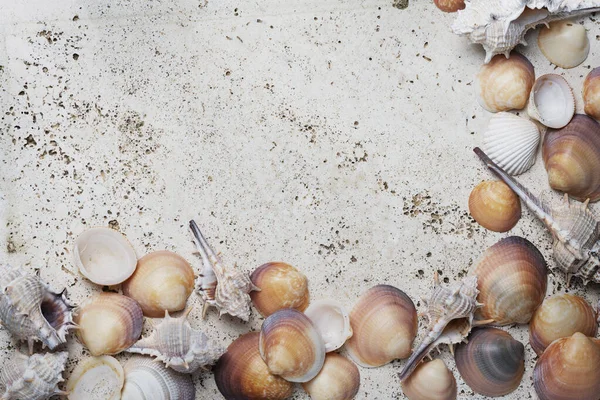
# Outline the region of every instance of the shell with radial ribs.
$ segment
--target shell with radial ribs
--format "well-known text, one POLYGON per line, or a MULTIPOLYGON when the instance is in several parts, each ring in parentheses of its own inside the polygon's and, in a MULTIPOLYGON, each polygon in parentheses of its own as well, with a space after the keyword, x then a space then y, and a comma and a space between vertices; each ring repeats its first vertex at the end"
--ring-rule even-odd
POLYGON ((568 195, 565 195, 565 201, 560 205, 551 208, 536 197, 522 185, 498 166, 479 148, 475 148, 474 151, 492 172, 506 183, 521 199, 530 210, 542 221, 553 237, 553 252, 554 258, 560 269, 567 274, 567 285, 572 276, 580 277, 586 284, 590 281, 600 282, 600 222, 594 214, 589 210, 587 201, 583 203, 569 201, 568 195))
POLYGON ((20 340, 27 340, 30 352, 33 353, 33 345, 35 341, 40 341, 51 350, 66 342, 66 336, 69 329, 74 327, 72 311, 74 307, 67 301, 65 289, 60 293, 55 293, 36 276, 25 274, 21 268, 4 265, 0 265, 0 322, 3 327, 20 340))
POLYGON ((203 316, 205 316, 208 306, 215 306, 219 311, 220 315, 227 314, 237 317, 247 322, 250 315, 250 305, 251 301, 249 293, 254 290, 260 290, 251 281, 249 275, 235 268, 229 268, 224 266, 221 261, 219 256, 214 252, 202 234, 196 223, 192 220, 189 224, 194 237, 194 241, 203 260, 203 269, 197 281, 197 289, 204 302, 203 311, 203 316))
POLYGON ((67 393, 58 388, 58 384, 63 381, 62 374, 64 370, 68 356, 67 352, 36 354, 30 356, 26 356, 22 354, 18 354, 8 362, 2 366, 0 373, 0 384, 3 388, 4 392, 0 398, 3 400, 15 400, 19 399, 36 400, 44 400, 56 395, 66 395, 67 393))
POLYGON ((195 399, 195 387, 190 375, 178 373, 158 362, 147 357, 139 356, 134 356, 126 363, 124 368, 125 374, 125 384, 122 391, 122 400, 152 400, 156 399, 175 400, 191 400, 195 399))
POLYGON ((165 311, 165 319, 155 327, 154 332, 149 336, 140 340, 128 349, 127 352, 143 354, 152 356, 165 363, 166 366, 182 373, 192 373, 200 368, 214 364, 219 357, 224 353, 224 349, 209 342, 208 337, 200 331, 193 329, 187 320, 187 316, 192 309, 188 309, 185 314, 177 318, 173 318, 165 311))

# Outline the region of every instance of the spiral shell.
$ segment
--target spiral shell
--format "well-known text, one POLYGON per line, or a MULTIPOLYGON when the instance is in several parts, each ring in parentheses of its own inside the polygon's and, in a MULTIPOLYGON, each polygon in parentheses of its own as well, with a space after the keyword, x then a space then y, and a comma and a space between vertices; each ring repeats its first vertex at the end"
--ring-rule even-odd
POLYGON ((228 346, 226 353, 222 355, 213 370, 215 382, 220 393, 227 399, 282 400, 292 395, 293 384, 278 376, 272 375, 269 371, 267 366, 262 359, 259 352, 259 332, 251 332, 241 336, 228 346))
POLYGON ((124 371, 120 364, 115 358, 108 356, 102 356, 100 357, 91 357, 80 363, 71 374, 67 383, 67 390, 69 393, 69 400, 121 400, 121 390, 124 384, 124 371))
POLYGON ((435 5, 442 11, 445 12, 451 13, 465 8, 465 4, 464 0, 434 0, 435 5))
POLYGON ((482 226, 487 229, 497 232, 505 232, 513 228, 521 217, 521 207, 519 198, 507 185, 500 181, 483 181, 474 188, 469 197, 469 210, 473 218, 482 226))
POLYGON ((434 359, 433 361, 420 363, 411 375, 401 383, 404 394, 409 400, 455 400, 457 396, 457 383, 452 373, 440 359, 434 359))
POLYGON ((130 347, 140 337, 143 325, 143 315, 140 306, 131 298, 115 293, 101 293, 83 306, 76 317, 75 321, 80 327, 78 334, 80 340, 88 349, 93 356, 109 354, 116 354, 130 347))
POLYGON ((596 119, 600 119, 600 66, 591 70, 586 77, 583 86, 583 92, 584 110, 586 114, 596 119))
POLYGON ((323 367, 317 376, 308 382, 302 384, 302 386, 309 395, 312 400, 349 400, 354 398, 359 391, 360 383, 360 374, 358 368, 353 362, 342 356, 336 353, 329 353, 326 357, 323 367))
POLYGON ((326 351, 329 352, 340 348, 353 333, 351 327, 349 314, 342 304, 334 300, 320 300, 311 303, 304 313, 308 316, 323 338, 325 345, 326 351))
POLYGON ((407 358, 411 352, 411 347, 417 332, 417 315, 415 307, 411 299, 402 291, 392 286, 386 285, 377 285, 366 291, 359 299, 350 312, 350 321, 353 332, 353 336, 346 342, 346 347, 351 358, 359 365, 365 367, 377 367, 388 363, 395 359, 407 358))
POLYGON ((280 262, 271 262, 258 267, 250 276, 252 283, 261 290, 250 292, 250 297, 254 305, 263 317, 267 317, 280 309, 289 308, 293 308, 303 312, 309 304, 308 282, 306 276, 292 266, 288 264, 280 262))
POLYGON ((575 112, 575 102, 572 90, 568 83, 562 76, 554 74, 547 74, 538 78, 535 82, 531 91, 527 112, 530 117, 538 121, 547 127, 556 129, 561 128, 568 124, 575 112))
POLYGON ((549 23, 549 25, 541 29, 538 36, 538 46, 546 58, 552 63, 562 68, 568 69, 576 67, 585 61, 589 54, 590 46, 585 27, 570 20, 562 20, 549 23))
POLYGON ((492 397, 505 395, 515 390, 520 384, 524 371, 524 345, 511 337, 508 333, 496 328, 479 328, 472 331, 467 343, 459 345, 456 350, 455 359, 457 367, 464 381, 477 393, 492 397))
POLYGON ((542 302, 545 296, 547 287, 547 269, 545 261, 538 249, 526 239, 514 235, 501 240, 486 250, 477 264, 470 269, 469 276, 478 276, 478 287, 480 292, 477 298, 483 305, 476 313, 476 318, 482 320, 493 320, 493 325, 504 325, 516 323, 527 323, 531 318, 535 310, 542 302))

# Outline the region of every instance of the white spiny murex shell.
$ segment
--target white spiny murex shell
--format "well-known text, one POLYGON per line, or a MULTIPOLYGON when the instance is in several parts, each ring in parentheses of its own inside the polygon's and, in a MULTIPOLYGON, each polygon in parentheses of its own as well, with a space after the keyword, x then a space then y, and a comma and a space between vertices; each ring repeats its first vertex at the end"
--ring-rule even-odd
POLYGON ((225 350, 211 343, 205 334, 192 328, 186 317, 192 309, 190 307, 183 315, 177 318, 171 318, 166 310, 164 320, 156 326, 154 332, 148 337, 141 339, 126 351, 132 353, 138 353, 152 356, 165 363, 166 366, 182 373, 192 373, 202 367, 206 367, 215 363, 225 350))
POLYGON ((534 163, 540 139, 540 133, 535 123, 526 119, 507 112, 501 112, 492 116, 489 122, 487 129, 483 135, 483 147, 489 157, 511 175, 519 175, 529 170, 534 163))
POLYGON ((326 353, 340 348, 353 333, 350 322, 349 313, 342 304, 334 300, 319 300, 311 303, 304 313, 308 316, 321 335, 325 344, 326 353))
POLYGON ((513 48, 519 44, 527 45, 524 38, 526 32, 539 25, 562 19, 572 18, 600 10, 600 1, 595 0, 473 0, 466 3, 466 9, 458 11, 457 16, 452 26, 452 30, 458 35, 467 36, 474 43, 482 44, 486 52, 485 63, 489 62, 494 55, 503 54, 507 56, 513 48))
POLYGON ((203 317, 205 316, 208 306, 215 306, 219 311, 220 315, 227 314, 237 317, 245 321, 249 320, 250 312, 250 305, 251 301, 249 293, 254 290, 261 290, 252 283, 248 274, 238 270, 237 268, 229 268, 224 266, 221 261, 219 256, 214 252, 202 234, 196 223, 192 220, 189 224, 194 237, 194 241, 203 260, 203 269, 197 281, 197 288, 204 302, 203 311, 203 317))
POLYGON ((28 340, 29 352, 33 354, 33 345, 35 341, 40 341, 51 350, 66 342, 66 336, 69 329, 74 327, 72 311, 74 307, 67 301, 65 289, 60 293, 55 293, 36 276, 25 274, 20 268, 0 264, 0 321, 3 327, 20 340, 28 340))
POLYGON ((554 74, 547 74, 538 78, 535 82, 531 91, 527 111, 530 117, 538 121, 547 127, 557 129, 566 126, 571 120, 575 112, 575 103, 572 90, 567 82, 562 76, 554 74))
POLYGON ((124 382, 124 371, 121 365, 114 357, 108 356, 102 356, 98 357, 91 357, 78 364, 74 371, 70 374, 67 384, 68 400, 120 400, 121 396, 121 392, 124 382))
POLYGON ((4 388, 4 392, 0 399, 5 400, 45 400, 55 395, 64 395, 68 394, 58 388, 58 384, 63 381, 62 375, 68 356, 67 352, 36 354, 30 356, 26 356, 22 354, 18 354, 12 359, 3 365, 0 374, 0 385, 4 388))

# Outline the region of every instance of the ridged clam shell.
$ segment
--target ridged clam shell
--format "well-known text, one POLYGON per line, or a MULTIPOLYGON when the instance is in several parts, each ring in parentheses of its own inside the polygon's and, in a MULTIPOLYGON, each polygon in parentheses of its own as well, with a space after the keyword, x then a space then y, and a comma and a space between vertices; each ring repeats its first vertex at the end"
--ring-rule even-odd
POLYGON ((596 67, 587 75, 583 85, 583 92, 584 110, 586 114, 596 119, 600 119, 600 67, 596 67))
POLYGON ((360 385, 360 374, 356 365, 348 359, 336 353, 329 353, 326 357, 323 367, 317 376, 308 382, 302 384, 302 386, 309 395, 312 400, 348 400, 352 399, 357 395, 360 385))
POLYGON ((577 66, 584 62, 588 55, 590 50, 590 44, 584 26, 569 20, 551 22, 547 27, 541 28, 538 37, 538 46, 546 58, 552 63, 562 68, 569 69, 577 66))
POLYGON ((536 124, 526 119, 507 112, 501 112, 492 116, 490 120, 487 128, 483 135, 483 148, 490 158, 507 172, 512 175, 519 175, 529 170, 534 163, 540 139, 540 134, 536 124))
POLYGON ((378 285, 371 288, 362 294, 350 313, 350 319, 353 335, 346 343, 346 347, 351 358, 359 365, 365 367, 377 367, 388 363, 395 359, 400 359, 408 357, 411 351, 411 347, 417 332, 418 321, 415 307, 411 299, 402 291, 395 287, 388 285, 378 285))
POLYGON ((261 290, 250 292, 250 297, 255 307, 263 317, 267 317, 280 309, 289 308, 293 308, 303 312, 309 304, 309 300, 308 281, 305 275, 292 266, 282 262, 272 262, 260 266, 251 274, 250 278, 253 284, 261 290))
POLYGON ((537 79, 531 90, 527 112, 530 117, 538 121, 547 127, 556 129, 561 128, 568 124, 571 120, 575 112, 575 103, 572 90, 568 83, 562 76, 554 74, 546 74, 537 79))
POLYGON ((100 357, 91 357, 79 363, 69 377, 66 388, 69 393, 68 400, 121 400, 121 392, 124 382, 124 371, 121 365, 115 358, 108 356, 102 356, 100 357))
POLYGON ((308 316, 323 338, 325 345, 326 351, 329 352, 340 348, 353 333, 351 327, 349 313, 342 304, 334 300, 319 300, 311 303, 304 313, 308 316))
POLYGON ((410 400, 455 400, 457 397, 457 383, 452 373, 440 359, 434 359, 433 361, 420 363, 411 375, 401 383, 404 395, 410 400))
POLYGON ((259 347, 260 354, 272 374, 278 375, 291 382, 306 382, 314 378, 322 368, 325 357, 325 346, 320 334, 307 316, 294 309, 284 309, 276 312, 267 317, 262 325, 260 334, 259 347))
POLYGON ((468 203, 471 216, 484 228, 497 232, 505 232, 513 228, 521 217, 521 206, 519 197, 502 181, 484 181, 477 185, 470 194, 468 203))
POLYGON ((140 306, 131 298, 115 293, 101 293, 82 306, 77 315, 75 321, 79 326, 78 335, 81 341, 88 349, 93 356, 109 354, 116 354, 130 347, 140 337, 143 325, 143 315, 140 306))
POLYGON ((125 364, 125 383, 122 393, 121 400, 152 400, 156 399, 167 400, 195 400, 195 388, 191 378, 189 375, 180 374, 149 358, 141 356, 134 356, 125 364))
POLYGON ((280 377, 271 374, 259 353, 259 332, 251 332, 241 336, 233 342, 219 360, 213 370, 215 382, 220 393, 227 399, 282 400, 292 395, 293 384, 280 377))

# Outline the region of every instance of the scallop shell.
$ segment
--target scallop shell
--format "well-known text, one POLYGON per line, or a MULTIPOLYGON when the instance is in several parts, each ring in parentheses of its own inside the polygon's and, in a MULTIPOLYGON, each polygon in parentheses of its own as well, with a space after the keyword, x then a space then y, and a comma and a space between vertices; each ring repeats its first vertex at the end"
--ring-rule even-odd
POLYGON ((250 276, 252 283, 261 290, 250 292, 250 297, 254 305, 263 317, 267 317, 280 309, 289 308, 293 308, 303 312, 309 304, 308 282, 306 276, 292 266, 288 264, 280 262, 271 262, 258 267, 250 276))
POLYGON ((469 210, 472 217, 482 226, 487 229, 497 232, 505 232, 513 228, 521 217, 521 207, 519 198, 507 185, 500 181, 484 181, 477 185, 472 191, 469 198, 469 210))
POLYGON ((561 128, 568 124, 571 120, 575 112, 575 104, 572 90, 568 83, 562 76, 554 74, 546 74, 537 79, 531 91, 527 112, 530 117, 538 121, 547 127, 556 129, 561 128))
POLYGON ((35 341, 40 341, 51 350, 66 342, 66 337, 68 330, 74 327, 72 316, 73 307, 66 298, 66 289, 59 293, 54 292, 36 276, 25 274, 20 268, 0 264, 0 322, 10 333, 20 340, 28 340, 30 354, 33 352, 33 345, 35 341))
POLYGON ((157 251, 146 255, 139 260, 135 272, 122 286, 123 294, 136 300, 141 307, 145 316, 156 318, 164 316, 165 311, 172 312, 183 310, 187 300, 194 288, 194 272, 190 265, 184 258, 170 251, 157 251))
POLYGON ((323 367, 317 376, 308 382, 303 383, 302 386, 309 395, 312 400, 348 400, 352 399, 357 395, 360 385, 360 374, 356 365, 348 359, 336 353, 329 353, 326 357, 323 367))
POLYGON ((404 394, 409 400, 455 400, 457 397, 457 383, 452 373, 440 359, 434 359, 433 361, 421 363, 407 379, 401 383, 404 394))
POLYGON ((451 13, 465 8, 465 1, 463 0, 434 0, 435 5, 442 11, 451 13))
POLYGON ((540 400, 552 400, 556 399, 567 400, 597 400, 600 392, 600 347, 596 341, 578 332, 569 337, 556 340, 547 348, 537 361, 533 374, 534 388, 540 400))
POLYGON ((477 300, 484 305, 476 312, 476 318, 482 320, 493 320, 493 325, 504 325, 529 322, 535 310, 542 302, 545 296, 547 287, 547 269, 545 261, 542 255, 536 247, 526 239, 516 236, 511 236, 501 240, 486 250, 477 264, 473 265, 469 272, 469 276, 477 276, 479 293, 477 300))
POLYGON ((99 285, 114 285, 122 283, 126 280, 134 273, 137 261, 137 257, 133 248, 125 236, 115 230, 104 227, 96 227, 87 230, 80 234, 75 241, 73 253, 74 257, 74 262, 83 276, 95 283, 99 285))
POLYGON ((330 352, 339 348, 351 337, 353 333, 348 312, 342 304, 334 300, 320 300, 312 303, 304 312, 310 319, 321 335, 324 341, 326 352, 330 352))
POLYGON ((590 48, 590 44, 587 36, 586 29, 581 25, 569 20, 563 20, 550 23, 547 27, 543 27, 540 31, 538 37, 538 46, 546 58, 552 63, 562 68, 568 69, 573 68, 583 63, 588 56, 590 48))
POLYGON ((533 349, 538 355, 542 354, 548 345, 557 339, 570 336, 576 332, 580 332, 587 336, 594 337, 598 329, 598 324, 596 318, 596 312, 588 302, 581 297, 568 294, 562 294, 546 299, 536 311, 531 320, 529 326, 530 337, 529 341, 533 349))
POLYGON ((585 113, 592 117, 596 119, 600 119, 600 67, 595 68, 587 75, 583 85, 583 93, 584 109, 585 113))
POLYGON ((34 354, 30 357, 20 354, 18 354, 5 364, 0 372, 0 386, 4 388, 4 392, 1 399, 6 400, 17 400, 21 399, 34 400, 45 400, 55 395, 66 395, 67 393, 58 388, 58 384, 63 381, 62 375, 68 358, 68 352, 60 352, 56 353, 34 354))
POLYGON ((505 395, 515 390, 520 384, 524 371, 524 345, 513 338, 507 332, 494 328, 479 328, 472 332, 467 343, 459 345, 456 350, 455 359, 457 367, 465 383, 477 393, 493 397, 505 395))
POLYGON ((182 373, 192 373, 202 367, 206 367, 215 363, 225 350, 209 342, 208 338, 204 333, 193 329, 187 319, 190 309, 179 318, 172 318, 165 311, 165 319, 158 325, 150 336, 142 339, 126 350, 127 352, 143 354, 152 356, 165 363, 166 366, 182 373))
POLYGON ((282 400, 292 395, 293 384, 280 377, 271 374, 259 353, 259 332, 251 332, 241 336, 229 345, 226 353, 221 356, 214 369, 214 379, 221 394, 227 399, 282 400))
POLYGON ((180 374, 149 358, 140 356, 134 356, 127 363, 124 368, 125 374, 125 383, 122 393, 121 400, 152 400, 156 399, 173 400, 195 400, 195 388, 190 375, 180 374))
POLYGON ((135 300, 119 294, 106 292, 99 294, 82 307, 75 320, 79 327, 78 335, 81 341, 88 349, 93 356, 109 354, 116 354, 130 347, 140 337, 143 325, 143 315, 140 307, 135 300))
POLYGON ((501 112, 492 116, 490 120, 487 128, 483 135, 483 147, 489 157, 511 175, 518 175, 523 173, 530 169, 535 162, 536 153, 540 140, 540 134, 536 124, 526 119, 507 112, 501 112))
POLYGON ((91 357, 80 363, 71 374, 67 382, 68 400, 121 400, 121 390, 124 384, 124 371, 120 364, 115 358, 108 356, 103 356, 99 357, 91 357))
POLYGON ((319 333, 307 316, 294 309, 283 309, 272 314, 265 319, 261 328, 259 347, 260 354, 272 374, 280 376, 291 382, 306 382, 314 378, 322 368, 325 357, 325 346, 319 333))
POLYGON ((359 299, 350 312, 350 321, 353 335, 346 343, 346 347, 351 358, 359 365, 365 367, 377 367, 388 363, 395 359, 401 359, 409 356, 412 344, 417 333, 417 315, 415 307, 411 299, 402 291, 393 286, 385 285, 377 285, 366 291, 359 299))

